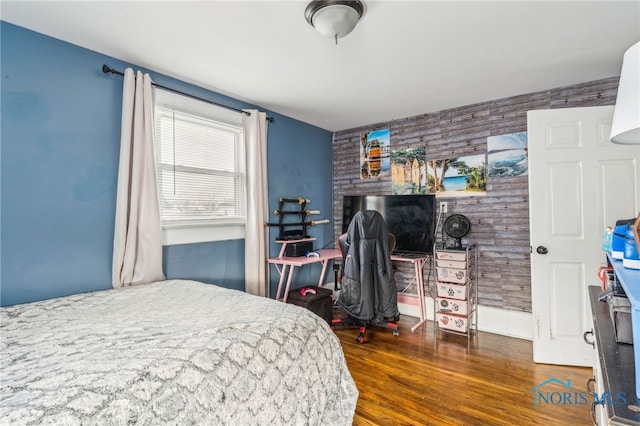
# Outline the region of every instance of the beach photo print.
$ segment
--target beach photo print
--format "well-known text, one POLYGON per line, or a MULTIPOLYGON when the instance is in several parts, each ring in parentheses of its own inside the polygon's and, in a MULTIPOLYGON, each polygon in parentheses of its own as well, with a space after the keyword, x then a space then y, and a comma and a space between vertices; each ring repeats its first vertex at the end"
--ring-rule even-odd
POLYGON ((487 163, 485 154, 475 155, 439 160, 433 160, 427 161, 427 178, 428 192, 437 196, 449 197, 454 196, 486 195, 486 179, 485 181, 487 163))
POLYGON ((360 173, 361 179, 366 179, 386 177, 390 175, 390 129, 383 129, 360 133, 360 173))
POLYGON ((488 162, 488 177, 493 178, 497 178, 519 176, 524 176, 528 175, 528 141, 527 132, 518 132, 514 133, 489 137, 487 138, 488 162))

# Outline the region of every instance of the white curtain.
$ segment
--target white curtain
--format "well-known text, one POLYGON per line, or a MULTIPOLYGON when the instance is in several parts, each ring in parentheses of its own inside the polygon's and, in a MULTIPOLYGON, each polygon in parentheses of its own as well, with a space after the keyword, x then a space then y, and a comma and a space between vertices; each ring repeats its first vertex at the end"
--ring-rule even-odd
POLYGON ((116 207, 113 257, 112 284, 113 288, 152 282, 165 279, 162 267, 162 235, 156 181, 156 172, 153 143, 154 123, 154 94, 150 75, 139 72, 135 77, 132 68, 126 68, 124 76, 121 140, 116 207))
POLYGON ((268 266, 266 262, 267 244, 265 233, 265 224, 268 218, 267 149, 267 126, 266 113, 255 110, 244 110, 251 115, 243 114, 243 128, 246 150, 247 205, 245 235, 245 291, 253 295, 269 297, 268 266))

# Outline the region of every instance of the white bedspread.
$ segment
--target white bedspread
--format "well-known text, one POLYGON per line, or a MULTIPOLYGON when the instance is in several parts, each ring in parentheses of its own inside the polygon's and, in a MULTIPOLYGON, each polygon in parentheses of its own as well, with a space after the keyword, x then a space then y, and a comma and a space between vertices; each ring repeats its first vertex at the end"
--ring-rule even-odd
POLYGON ((82 294, 0 309, 0 422, 11 424, 138 424, 261 425, 351 425, 358 393, 347 367, 340 343, 323 320, 301 307, 193 281, 171 280, 147 285, 82 294))

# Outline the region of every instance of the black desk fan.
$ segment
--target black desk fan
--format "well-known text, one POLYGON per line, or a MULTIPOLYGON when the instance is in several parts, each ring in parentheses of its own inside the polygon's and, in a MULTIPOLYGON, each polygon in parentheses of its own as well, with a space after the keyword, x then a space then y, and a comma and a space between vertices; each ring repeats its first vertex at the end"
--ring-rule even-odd
POLYGON ((460 214, 452 214, 445 219, 443 226, 443 232, 448 236, 455 239, 455 241, 453 249, 462 249, 462 238, 470 232, 471 226, 469 219, 465 216, 460 214))

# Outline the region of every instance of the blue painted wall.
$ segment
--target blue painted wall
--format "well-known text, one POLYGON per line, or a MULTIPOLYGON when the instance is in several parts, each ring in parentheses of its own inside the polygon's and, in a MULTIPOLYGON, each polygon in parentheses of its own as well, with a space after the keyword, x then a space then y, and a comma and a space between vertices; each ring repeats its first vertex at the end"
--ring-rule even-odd
MULTIPOLYGON (((105 63, 121 71, 130 66, 137 70, 141 67, 0 21, 1 49, 1 74, 0 243, 0 305, 9 305, 77 293, 110 288, 122 92, 122 77, 102 74, 101 65, 105 63)), ((269 174, 269 208, 274 211, 279 197, 305 197, 312 200, 310 207, 327 213, 322 216, 329 218, 332 211, 332 134, 328 131, 267 111, 276 120, 269 128, 268 166, 269 174)), ((167 277, 195 279, 237 289, 244 289, 244 239, 222 242, 164 247, 164 267, 167 277)), ((148 70, 156 83, 237 108, 255 107, 148 70)), ((311 235, 317 238, 316 247, 332 246, 332 226, 326 225, 311 228, 311 235)), ((293 282, 298 285, 316 282, 320 269, 318 264, 299 270, 293 282)), ((277 285, 277 272, 272 268, 272 297, 277 285)), ((271 242, 271 255, 277 254, 279 248, 271 242)), ((271 241, 277 234, 277 229, 271 229, 271 241)))

